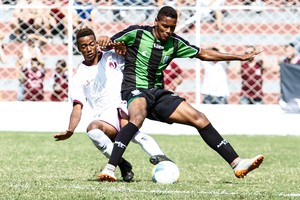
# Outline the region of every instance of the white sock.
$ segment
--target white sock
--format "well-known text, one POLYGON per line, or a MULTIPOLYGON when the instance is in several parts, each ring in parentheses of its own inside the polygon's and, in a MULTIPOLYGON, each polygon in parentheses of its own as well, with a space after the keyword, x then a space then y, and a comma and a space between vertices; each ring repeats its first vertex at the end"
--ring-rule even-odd
POLYGON ((150 156, 159 155, 164 155, 164 154, 157 143, 156 142, 152 137, 146 134, 139 131, 135 134, 135 135, 132 140, 132 142, 139 144, 144 151, 150 156))
POLYGON ((87 134, 88 136, 97 148, 108 158, 110 158, 112 151, 113 147, 113 143, 110 139, 102 130, 98 129, 92 129, 94 130, 90 130, 87 134))
POLYGON ((234 160, 234 161, 230 164, 233 169, 238 165, 241 160, 241 158, 239 157, 235 159, 234 160))
POLYGON ((108 164, 105 166, 105 169, 115 172, 116 168, 114 165, 108 164))

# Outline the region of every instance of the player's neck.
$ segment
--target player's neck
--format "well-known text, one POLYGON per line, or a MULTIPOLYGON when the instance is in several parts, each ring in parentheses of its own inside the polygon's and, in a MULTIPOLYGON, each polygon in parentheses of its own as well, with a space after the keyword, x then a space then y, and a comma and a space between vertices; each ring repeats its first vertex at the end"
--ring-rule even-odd
POLYGON ((103 54, 100 50, 96 55, 94 59, 89 61, 90 60, 84 60, 83 63, 84 64, 88 66, 93 66, 98 64, 102 57, 103 54))
POLYGON ((154 27, 152 31, 153 37, 154 35, 155 40, 159 40, 158 33, 156 27, 154 27))

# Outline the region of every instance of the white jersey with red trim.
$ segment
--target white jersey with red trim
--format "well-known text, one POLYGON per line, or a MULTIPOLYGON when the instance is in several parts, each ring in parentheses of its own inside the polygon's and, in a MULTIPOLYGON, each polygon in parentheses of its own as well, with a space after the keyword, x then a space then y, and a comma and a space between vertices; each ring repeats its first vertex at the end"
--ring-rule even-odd
POLYGON ((117 108, 121 101, 121 94, 120 94, 123 77, 122 71, 124 67, 124 59, 122 56, 118 55, 112 51, 107 52, 102 52, 101 58, 97 65, 89 66, 82 63, 78 67, 77 71, 73 78, 71 94, 71 98, 73 102, 78 102, 84 105, 87 101, 91 107, 96 115, 100 116, 104 111, 113 107, 117 108))

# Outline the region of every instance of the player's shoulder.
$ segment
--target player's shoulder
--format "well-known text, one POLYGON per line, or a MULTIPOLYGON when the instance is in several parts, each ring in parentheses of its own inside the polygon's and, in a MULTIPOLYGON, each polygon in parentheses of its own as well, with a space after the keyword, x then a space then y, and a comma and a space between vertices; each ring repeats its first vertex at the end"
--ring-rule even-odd
POLYGON ((151 26, 147 25, 132 25, 128 26, 127 30, 129 31, 138 30, 142 30, 149 31, 153 28, 151 26))
POLYGON ((104 62, 115 62, 119 64, 123 64, 124 62, 124 57, 118 54, 113 50, 109 50, 111 51, 107 51, 103 53, 101 60, 104 62))
POLYGON ((173 33, 171 37, 176 40, 177 40, 181 41, 185 43, 189 43, 187 40, 175 33, 173 33))
POLYGON ((82 62, 80 63, 79 63, 76 69, 76 72, 82 71, 85 67, 86 69, 86 65, 82 62))
POLYGON ((79 77, 91 70, 93 69, 91 67, 86 65, 82 62, 81 63, 80 62, 75 70, 74 75, 75 77, 79 77))
POLYGON ((106 60, 109 59, 118 59, 119 57, 123 57, 121 56, 114 51, 115 50, 111 50, 109 51, 104 51, 102 55, 102 58, 100 58, 106 60))

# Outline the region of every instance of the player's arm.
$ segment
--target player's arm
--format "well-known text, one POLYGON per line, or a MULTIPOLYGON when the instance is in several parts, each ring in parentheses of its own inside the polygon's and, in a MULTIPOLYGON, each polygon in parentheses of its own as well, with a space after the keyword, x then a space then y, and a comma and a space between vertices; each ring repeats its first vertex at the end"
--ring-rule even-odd
POLYGON ((99 36, 97 39, 97 44, 98 44, 100 48, 106 48, 109 50, 119 46, 131 46, 134 42, 135 41, 138 30, 145 28, 145 27, 137 25, 132 25, 117 33, 111 37, 105 36, 99 36))
POLYGON ((243 61, 247 60, 252 59, 258 54, 262 52, 263 51, 255 51, 249 54, 244 54, 238 55, 240 54, 234 54, 224 53, 209 49, 201 49, 201 50, 196 57, 204 61, 227 61, 238 60, 243 61))
POLYGON ((78 103, 74 103, 73 106, 73 108, 70 116, 69 125, 67 130, 58 134, 54 134, 53 137, 54 137, 56 141, 65 140, 71 137, 73 134, 80 121, 82 113, 82 104, 78 103))
POLYGON ((124 56, 126 53, 126 47, 124 42, 112 42, 110 38, 107 36, 100 36, 99 38, 98 36, 97 43, 98 45, 102 51, 108 51, 114 49, 117 54, 124 56))
POLYGON ((99 36, 97 40, 97 44, 101 49, 105 49, 109 47, 112 42, 111 41, 110 37, 106 36, 99 36))

